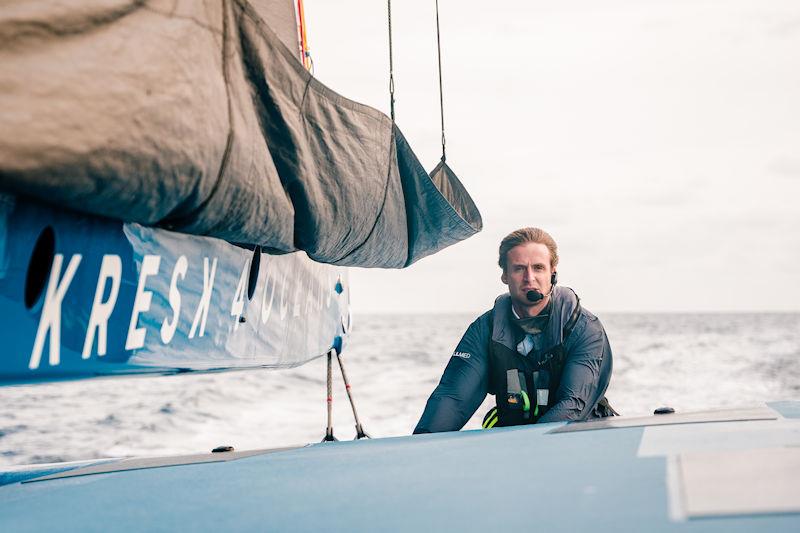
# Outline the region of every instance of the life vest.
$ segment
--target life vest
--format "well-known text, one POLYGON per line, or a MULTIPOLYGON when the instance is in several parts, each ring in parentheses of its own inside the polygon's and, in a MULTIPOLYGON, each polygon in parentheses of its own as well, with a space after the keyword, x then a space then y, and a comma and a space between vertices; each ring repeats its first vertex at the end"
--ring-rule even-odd
POLYGON ((581 314, 580 299, 570 288, 556 287, 551 296, 553 300, 550 320, 542 337, 550 345, 541 349, 534 348, 526 355, 519 353, 512 319, 510 298, 507 294, 497 299, 493 311, 493 331, 489 349, 489 392, 495 395, 496 409, 489 412, 484 420, 484 427, 497 427, 536 423, 549 409, 553 403, 559 386, 566 355, 564 345, 575 327, 581 314), (561 329, 559 316, 566 316, 568 312, 570 317, 561 329))

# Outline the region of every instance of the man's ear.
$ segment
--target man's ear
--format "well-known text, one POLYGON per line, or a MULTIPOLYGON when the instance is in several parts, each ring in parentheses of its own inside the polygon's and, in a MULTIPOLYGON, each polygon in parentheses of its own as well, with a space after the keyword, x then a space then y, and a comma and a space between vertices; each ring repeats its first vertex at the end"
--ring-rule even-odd
POLYGON ((502 283, 508 285, 507 279, 505 271, 503 271, 503 272, 501 275, 501 279, 502 283))

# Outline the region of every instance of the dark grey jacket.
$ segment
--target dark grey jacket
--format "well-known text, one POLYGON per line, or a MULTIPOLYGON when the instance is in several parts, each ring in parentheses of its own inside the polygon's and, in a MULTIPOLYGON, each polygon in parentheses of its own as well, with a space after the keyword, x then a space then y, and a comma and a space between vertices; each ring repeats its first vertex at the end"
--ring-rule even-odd
MULTIPOLYGON (((496 300, 494 308, 477 318, 466 331, 449 362, 439 383, 429 399, 414 434, 460 430, 482 403, 488 391, 489 363, 489 345, 491 339, 516 350, 515 339, 521 336, 520 332, 515 336, 510 296, 506 293, 496 300)), ((578 321, 564 345, 566 357, 561 380, 553 405, 538 422, 550 422, 568 420, 583 420, 598 416, 596 409, 598 401, 602 398, 609 383, 612 370, 612 352, 604 329, 597 317, 582 308, 578 321)), ((550 319, 544 332, 531 336, 535 350, 547 349, 562 342, 562 331, 577 303, 576 295, 570 288, 556 287, 552 294, 553 302, 550 319)))

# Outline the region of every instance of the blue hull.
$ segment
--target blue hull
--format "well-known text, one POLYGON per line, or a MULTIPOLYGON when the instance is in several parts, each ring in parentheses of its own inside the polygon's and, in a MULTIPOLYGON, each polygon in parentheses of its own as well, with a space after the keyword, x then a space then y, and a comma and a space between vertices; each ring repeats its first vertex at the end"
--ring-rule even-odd
POLYGON ((346 269, 313 262, 303 254, 272 255, 212 238, 191 236, 79 214, 8 196, 0 196, 0 335, 3 340, 0 361, 0 385, 125 374, 167 373, 262 367, 279 368, 300 365, 335 348, 341 350, 349 325, 349 291, 346 269))

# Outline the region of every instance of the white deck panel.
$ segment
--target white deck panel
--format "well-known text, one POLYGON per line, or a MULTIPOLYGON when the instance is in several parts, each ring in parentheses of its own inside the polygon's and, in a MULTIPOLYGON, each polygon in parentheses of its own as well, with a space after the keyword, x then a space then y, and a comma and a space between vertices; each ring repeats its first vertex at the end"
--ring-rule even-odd
POLYGON ((800 446, 800 419, 780 419, 774 420, 755 420, 740 422, 725 422, 710 424, 687 424, 645 427, 637 455, 643 457, 669 456, 677 453, 716 451, 720 452, 770 447, 800 446))
POLYGON ((717 452, 688 453, 680 454, 677 461, 680 489, 686 515, 690 518, 736 515, 791 513, 800 512, 800 447, 786 447, 717 452))

